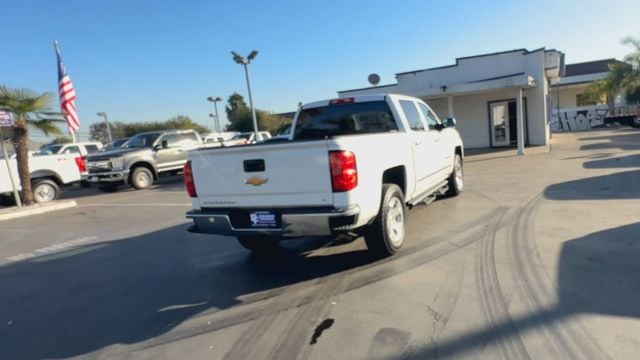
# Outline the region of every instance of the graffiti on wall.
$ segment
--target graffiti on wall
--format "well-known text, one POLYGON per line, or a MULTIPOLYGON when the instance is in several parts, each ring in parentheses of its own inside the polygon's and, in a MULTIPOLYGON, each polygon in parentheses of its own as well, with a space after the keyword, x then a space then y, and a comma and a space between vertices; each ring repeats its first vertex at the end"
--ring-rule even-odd
POLYGON ((550 124, 551 130, 555 132, 572 131, 582 131, 604 126, 605 122, 605 118, 608 112, 606 107, 593 106, 595 107, 586 107, 560 110, 559 115, 557 110, 554 109, 550 124))

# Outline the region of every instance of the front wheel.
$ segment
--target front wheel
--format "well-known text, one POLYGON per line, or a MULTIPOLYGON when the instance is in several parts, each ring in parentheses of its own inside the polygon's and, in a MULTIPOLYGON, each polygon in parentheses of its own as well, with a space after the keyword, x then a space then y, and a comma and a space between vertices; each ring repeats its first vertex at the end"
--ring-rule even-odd
POLYGON ((456 153, 454 159, 453 169, 448 179, 448 189, 445 196, 451 197, 459 195, 463 190, 464 186, 463 175, 463 166, 461 155, 456 153))
POLYGON ((281 239, 276 237, 245 236, 238 236, 237 238, 240 244, 245 248, 252 251, 260 253, 272 251, 276 249, 281 239))
POLYGON ((378 256, 386 257, 395 254, 403 244, 405 235, 405 225, 406 209, 402 190, 396 184, 383 184, 382 191, 382 197, 379 212, 373 223, 364 229, 364 237, 368 249, 378 256))
POLYGON ((33 196, 35 203, 46 203, 54 200, 58 197, 60 190, 58 185, 53 181, 49 179, 42 179, 38 180, 35 180, 32 185, 33 196))
POLYGON ((131 176, 131 183, 134 188, 138 190, 146 189, 150 187, 153 183, 153 176, 152 172, 148 169, 144 167, 139 166, 134 169, 131 176))

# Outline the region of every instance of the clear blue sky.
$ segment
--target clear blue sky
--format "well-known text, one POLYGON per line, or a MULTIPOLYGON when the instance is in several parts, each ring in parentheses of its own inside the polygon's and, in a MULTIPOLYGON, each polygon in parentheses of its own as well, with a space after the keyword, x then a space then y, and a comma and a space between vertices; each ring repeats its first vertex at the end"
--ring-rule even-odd
POLYGON ((613 57, 622 58, 629 50, 619 42, 626 35, 640 35, 640 1, 539 1, 419 1, 202 1, 122 0, 100 1, 74 0, 22 0, 4 2, 0 40, 3 50, 0 59, 0 84, 57 93, 56 63, 51 41, 59 39, 63 58, 78 94, 77 105, 82 125, 81 132, 88 133, 89 124, 100 120, 94 113, 105 110, 113 121, 140 121, 163 120, 178 114, 187 115, 199 123, 210 125, 211 104, 204 99, 210 95, 226 98, 235 90, 247 97, 243 70, 231 60, 230 49, 245 54, 256 48, 260 53, 251 67, 256 108, 277 112, 293 111, 297 103, 335 97, 338 90, 367 86, 367 75, 373 72, 380 74, 382 84, 393 83, 397 72, 451 64, 459 57, 518 48, 554 48, 565 52, 568 63, 613 57))

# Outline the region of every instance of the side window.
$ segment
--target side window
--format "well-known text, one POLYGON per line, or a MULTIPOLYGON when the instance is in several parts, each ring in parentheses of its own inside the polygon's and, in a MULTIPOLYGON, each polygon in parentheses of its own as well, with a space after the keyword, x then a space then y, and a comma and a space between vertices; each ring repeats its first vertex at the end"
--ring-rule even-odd
POLYGON ((85 148, 88 154, 90 154, 94 153, 98 151, 98 147, 95 145, 85 145, 85 148))
POLYGON ((400 100, 400 104, 403 111, 407 119, 410 128, 415 131, 424 131, 425 129, 424 124, 421 119, 415 105, 412 101, 400 100))
POLYGON ((197 135, 194 133, 182 133, 184 134, 180 134, 177 136, 178 140, 180 146, 185 147, 191 147, 195 146, 198 142, 197 135))
POLYGON ((81 153, 79 147, 77 146, 68 146, 63 152, 63 154, 79 154, 81 153))
POLYGON ((168 147, 170 147, 177 146, 178 140, 177 136, 174 134, 167 134, 162 137, 160 143, 164 142, 162 141, 167 141, 168 147))
POLYGON ((440 125, 440 122, 435 114, 427 107, 423 104, 419 104, 419 106, 427 122, 429 129, 434 130, 439 123, 440 125))

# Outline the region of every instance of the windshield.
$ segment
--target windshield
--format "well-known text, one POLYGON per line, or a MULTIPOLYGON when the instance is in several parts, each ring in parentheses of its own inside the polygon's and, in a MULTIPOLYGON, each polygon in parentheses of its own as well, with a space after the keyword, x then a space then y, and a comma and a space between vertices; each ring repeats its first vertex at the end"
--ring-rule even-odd
POLYGON ((39 150, 36 154, 37 155, 48 155, 57 154, 63 146, 64 145, 49 145, 39 150))
POLYGON ((373 102, 353 103, 348 104, 332 105, 321 107, 302 110, 297 121, 294 139, 322 139, 329 136, 344 135, 353 135, 369 133, 380 133, 393 131, 397 131, 398 127, 392 115, 388 105, 385 101, 377 101, 373 102))
POLYGON ((160 133, 150 133, 148 134, 142 134, 136 135, 129 139, 121 148, 140 148, 151 147, 156 140, 160 135, 160 133))

